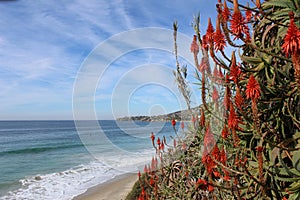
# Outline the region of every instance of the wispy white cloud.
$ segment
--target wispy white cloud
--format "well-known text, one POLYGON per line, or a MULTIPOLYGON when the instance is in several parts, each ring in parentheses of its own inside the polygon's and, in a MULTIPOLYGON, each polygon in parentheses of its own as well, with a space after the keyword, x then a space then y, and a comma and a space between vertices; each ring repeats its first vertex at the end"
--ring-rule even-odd
MULTIPOLYGON (((0 4, 0 93, 1 111, 0 118, 4 120, 7 116, 19 118, 30 114, 32 110, 41 115, 54 117, 65 105, 65 115, 71 116, 72 98, 73 85, 80 67, 84 60, 96 45, 103 42, 111 36, 131 29, 151 26, 158 27, 171 28, 175 19, 179 20, 180 30, 192 35, 190 24, 193 15, 199 10, 203 10, 200 6, 206 6, 207 2, 199 4, 196 0, 189 1, 169 0, 159 1, 119 0, 105 1, 93 0, 33 1, 19 0, 0 4)), ((154 82, 162 81, 168 73, 155 74, 155 69, 147 69, 123 76, 127 72, 136 67, 145 64, 159 64, 171 67, 174 62, 172 55, 166 58, 162 52, 144 52, 143 54, 133 53, 129 56, 120 57, 110 66, 108 71, 101 77, 93 72, 88 76, 92 78, 85 82, 85 87, 99 87, 95 97, 97 101, 110 99, 112 90, 117 84, 121 83, 128 86, 146 80, 150 81, 149 75, 154 74, 154 82), (127 81, 117 82, 124 77, 127 81), (98 85, 91 85, 94 80, 98 85)), ((149 40, 138 38, 125 38, 106 48, 106 55, 101 57, 101 61, 95 59, 95 69, 111 56, 118 54, 120 46, 131 46, 134 39, 135 45, 147 45, 156 40, 172 52, 173 45, 172 40, 172 35, 162 38, 158 35, 147 35, 149 40)), ((161 98, 169 100, 167 95, 161 98)))

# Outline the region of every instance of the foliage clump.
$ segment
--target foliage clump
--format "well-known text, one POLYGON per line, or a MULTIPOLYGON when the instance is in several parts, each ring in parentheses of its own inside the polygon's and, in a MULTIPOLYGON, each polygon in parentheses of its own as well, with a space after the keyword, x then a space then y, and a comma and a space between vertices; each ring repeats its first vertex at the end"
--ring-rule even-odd
MULTIPOLYGON (((192 123, 184 138, 177 137, 172 149, 165 150, 166 140, 151 135, 152 142, 157 154, 149 166, 145 166, 144 175, 139 176, 139 184, 140 192, 136 199, 300 199, 300 24, 300 0, 268 0, 262 3, 258 0, 252 6, 239 4, 237 0, 219 0, 217 4, 217 17, 215 29, 209 18, 206 34, 202 36, 199 29, 200 17, 196 17, 193 25, 195 32, 190 49, 195 61, 196 75, 201 93, 202 101, 199 111, 198 116, 192 116, 192 123), (227 55, 232 49, 231 56, 227 55)), ((190 93, 180 66, 177 61, 175 76, 178 81, 180 89, 189 106, 189 99, 190 93)), ((175 54, 177 51, 176 39, 178 26, 174 22, 174 32, 175 54)), ((173 122, 174 132, 177 125, 173 122)))

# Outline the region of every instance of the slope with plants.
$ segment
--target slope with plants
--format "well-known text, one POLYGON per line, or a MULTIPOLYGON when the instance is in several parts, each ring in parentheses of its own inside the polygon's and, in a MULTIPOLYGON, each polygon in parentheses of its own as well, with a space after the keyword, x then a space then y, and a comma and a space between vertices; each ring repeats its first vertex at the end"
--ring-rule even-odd
MULTIPOLYGON (((199 110, 200 121, 192 121, 189 130, 185 130, 185 136, 174 140, 173 148, 166 150, 166 140, 152 135, 151 139, 157 155, 149 166, 145 166, 144 173, 140 175, 137 185, 137 199, 300 199, 300 28, 300 0, 268 0, 264 2, 257 0, 250 5, 239 4, 237 0, 218 0, 216 12, 216 24, 214 28, 209 18, 206 34, 202 36, 199 29, 200 18, 196 17, 193 25, 195 32, 190 49, 195 61, 196 74, 203 104, 199 110), (231 55, 226 54, 232 49, 231 55)), ((188 85, 182 75, 181 66, 176 62, 176 69, 174 73, 180 90, 189 106, 189 95, 188 85)), ((177 59, 177 24, 174 22, 174 43, 175 53, 177 59)))

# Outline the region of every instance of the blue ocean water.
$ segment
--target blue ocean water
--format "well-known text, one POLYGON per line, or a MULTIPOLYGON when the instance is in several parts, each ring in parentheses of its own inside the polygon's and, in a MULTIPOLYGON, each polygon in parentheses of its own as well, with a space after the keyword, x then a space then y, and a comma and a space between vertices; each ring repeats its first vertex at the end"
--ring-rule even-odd
POLYGON ((71 199, 81 193, 85 192, 88 188, 108 180, 119 174, 125 173, 134 166, 141 166, 145 163, 149 162, 155 153, 149 137, 153 131, 158 137, 164 135, 168 138, 168 136, 174 136, 174 132, 172 127, 169 122, 118 122, 111 120, 105 121, 97 121, 95 127, 95 122, 85 121, 79 124, 75 124, 74 121, 0 121, 0 199, 71 199))

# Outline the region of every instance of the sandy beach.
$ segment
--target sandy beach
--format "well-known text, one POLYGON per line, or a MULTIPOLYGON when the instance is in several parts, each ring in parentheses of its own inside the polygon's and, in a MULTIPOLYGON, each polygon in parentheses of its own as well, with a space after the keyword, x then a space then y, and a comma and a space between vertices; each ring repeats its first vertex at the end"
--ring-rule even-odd
POLYGON ((113 179, 107 182, 98 185, 88 189, 86 192, 72 199, 75 200, 124 200, 129 192, 130 192, 134 184, 137 180, 138 178, 137 174, 126 174, 115 177, 114 179, 113 179))

